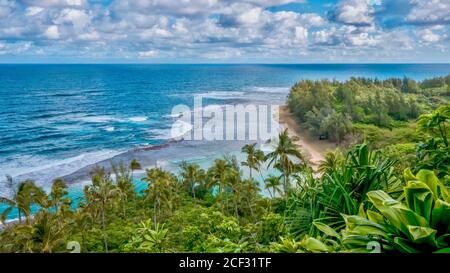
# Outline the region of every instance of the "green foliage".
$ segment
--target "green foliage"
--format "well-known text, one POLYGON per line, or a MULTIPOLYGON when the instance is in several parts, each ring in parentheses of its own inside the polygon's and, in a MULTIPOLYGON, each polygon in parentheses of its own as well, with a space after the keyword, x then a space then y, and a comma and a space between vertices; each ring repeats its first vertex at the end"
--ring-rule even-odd
POLYGON ((365 140, 360 144, 327 153, 315 173, 286 131, 280 134, 272 152, 265 154, 252 143, 241 148, 245 158, 241 163, 235 157, 225 156, 214 161, 208 170, 196 164, 182 163, 177 175, 158 167, 147 169, 143 179, 148 187, 142 192, 137 193, 133 183, 133 171, 143 168, 135 159, 129 164, 120 163, 111 166, 112 174, 104 168, 93 168, 92 183, 86 186, 78 206, 74 209, 65 182, 60 179, 55 180, 49 192, 45 192, 32 181, 15 182, 8 176, 6 183, 7 193, 0 201, 7 206, 0 219, 3 225, 0 231, 0 252, 68 252, 67 243, 73 241, 79 242, 82 252, 282 252, 298 253, 311 252, 450 252, 450 218, 448 125, 450 114, 447 91, 449 84, 447 76, 417 83, 408 78, 383 80, 360 78, 353 78, 343 83, 335 81, 302 81, 294 86, 289 97, 290 108, 316 135, 324 135, 337 142, 346 141, 351 133, 354 141, 365 140), (14 209, 19 212, 18 222, 11 224, 4 223, 7 214, 14 209), (262 166, 277 170, 282 175, 261 177, 262 166), (430 114, 420 116, 417 125, 412 121, 421 111, 434 108, 445 103, 430 114), (270 196, 261 195, 261 187, 265 187, 270 196), (264 184, 259 186, 254 177, 260 177, 264 184), (243 175, 248 168, 250 176, 243 175), (32 215, 32 207, 38 211, 32 215))
POLYGON ((152 220, 147 220, 140 223, 140 227, 136 229, 136 233, 131 239, 124 247, 124 251, 129 252, 142 252, 146 253, 153 252, 161 253, 166 251, 168 229, 158 223, 155 228, 152 228, 152 220))
MULTIPOLYGON (((355 215, 343 215, 345 222, 345 227, 340 233, 326 224, 320 223, 315 223, 325 237, 321 237, 321 242, 327 246, 323 251, 328 252, 332 250, 361 252, 369 250, 368 245, 374 242, 378 242, 383 252, 448 252, 450 243, 450 207, 448 190, 431 171, 421 170, 415 177, 408 168, 405 172, 406 185, 403 189, 405 198, 401 201, 394 199, 388 194, 380 190, 372 191, 367 193, 368 198, 375 210, 370 209, 361 211, 355 215), (332 240, 326 240, 327 237, 335 238, 332 240), (331 241, 333 245, 329 246, 331 241)), ((307 248, 312 251, 317 249, 307 248)))
POLYGON ((440 179, 449 174, 450 158, 450 151, 448 135, 450 129, 449 125, 450 121, 450 104, 441 107, 429 114, 423 115, 419 118, 418 125, 418 130, 421 132, 430 136, 427 140, 419 144, 417 150, 418 163, 415 169, 423 169, 436 170, 440 179))
POLYGON ((381 81, 376 79, 360 78, 353 78, 344 82, 322 80, 316 81, 305 80, 295 84, 292 88, 288 98, 288 106, 292 113, 315 135, 327 138, 335 142, 341 142, 347 135, 352 133, 352 123, 360 123, 371 124, 383 128, 394 128, 397 121, 406 121, 417 118, 422 112, 442 103, 448 103, 448 97, 445 92, 447 86, 445 82, 447 78, 437 78, 426 80, 419 84, 410 78, 398 79, 388 79, 381 81))

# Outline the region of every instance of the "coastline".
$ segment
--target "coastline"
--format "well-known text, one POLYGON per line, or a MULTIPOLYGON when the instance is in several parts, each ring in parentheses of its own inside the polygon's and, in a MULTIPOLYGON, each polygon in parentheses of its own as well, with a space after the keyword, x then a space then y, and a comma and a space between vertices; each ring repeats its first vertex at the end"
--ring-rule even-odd
POLYGON ((278 117, 280 126, 288 130, 288 133, 300 150, 306 155, 313 170, 316 172, 319 165, 322 160, 324 160, 324 156, 328 151, 332 151, 336 149, 336 144, 328 141, 322 140, 315 138, 308 133, 306 129, 301 126, 294 116, 290 111, 287 105, 281 105, 279 109, 279 115, 278 117))

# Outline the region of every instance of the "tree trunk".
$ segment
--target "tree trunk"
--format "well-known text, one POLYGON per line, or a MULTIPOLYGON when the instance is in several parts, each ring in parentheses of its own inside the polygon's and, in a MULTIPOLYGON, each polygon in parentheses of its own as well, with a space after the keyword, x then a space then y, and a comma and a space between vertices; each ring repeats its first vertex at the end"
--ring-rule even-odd
POLYGON ((105 214, 105 208, 103 204, 102 203, 101 213, 101 217, 103 233, 104 245, 106 252, 108 252, 108 245, 106 233, 106 229, 105 214))
POLYGON ((268 191, 271 198, 272 200, 274 197, 271 190, 269 189, 271 188, 267 188, 267 192, 268 191))
POLYGON ((20 224, 22 224, 22 220, 21 211, 19 207, 17 207, 18 211, 19 221, 20 224))
POLYGON ((250 212, 252 217, 254 221, 255 222, 256 222, 256 218, 253 211, 250 200, 247 198, 247 203, 250 209, 250 212))
POLYGON ((156 213, 156 199, 154 202, 153 208, 154 206, 153 210, 154 208, 154 227, 156 230, 157 220, 156 216, 157 218, 156 213))
POLYGON ((239 225, 239 220, 238 209, 238 205, 236 201, 234 202, 235 204, 235 215, 238 223, 239 225))

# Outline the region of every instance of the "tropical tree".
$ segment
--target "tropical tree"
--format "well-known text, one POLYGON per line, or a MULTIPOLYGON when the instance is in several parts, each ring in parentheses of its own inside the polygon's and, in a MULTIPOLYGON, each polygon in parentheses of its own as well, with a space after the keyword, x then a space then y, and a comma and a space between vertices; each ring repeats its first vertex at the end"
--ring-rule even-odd
POLYGON ((267 154, 266 156, 266 160, 269 160, 268 168, 269 167, 275 164, 278 165, 279 169, 282 173, 283 179, 284 194, 286 195, 290 188, 290 177, 294 170, 295 164, 293 160, 297 160, 303 163, 307 163, 303 155, 297 148, 289 136, 287 129, 279 134, 277 146, 274 151, 267 154))
POLYGON ((35 221, 32 227, 31 232, 30 244, 32 245, 32 249, 36 252, 49 253, 56 251, 61 251, 65 245, 65 240, 66 236, 67 226, 65 223, 61 223, 55 214, 45 210, 41 210, 35 217, 35 221))
POLYGON ((13 189, 12 197, 0 197, 0 203, 6 204, 8 206, 3 212, 1 217, 2 223, 6 219, 9 214, 13 209, 17 209, 19 218, 19 223, 22 223, 22 214, 25 215, 26 224, 29 224, 29 220, 31 216, 31 208, 33 204, 44 205, 46 199, 46 195, 44 191, 40 188, 31 180, 27 180, 18 184, 17 191, 14 187, 13 180, 7 175, 7 184, 9 188, 13 189))
POLYGON ((241 199, 243 194, 242 187, 242 182, 241 177, 239 172, 233 169, 231 169, 227 172, 226 179, 227 185, 229 186, 232 192, 232 197, 234 209, 234 213, 236 218, 239 224, 239 210, 241 199))
POLYGON ((242 152, 246 154, 246 160, 241 163, 243 166, 247 166, 249 169, 249 174, 251 179, 253 178, 252 174, 252 170, 260 171, 260 168, 261 164, 264 160, 265 155, 262 151, 256 148, 256 143, 252 144, 248 144, 246 145, 242 148, 242 152))
POLYGON ((145 191, 145 199, 149 201, 153 204, 153 215, 154 225, 156 229, 157 223, 157 215, 161 215, 162 203, 168 211, 172 211, 176 205, 178 196, 178 185, 176 178, 170 173, 165 171, 160 168, 153 168, 147 170, 147 176, 142 180, 148 182, 148 187, 145 191))
POLYGON ((204 185, 205 177, 205 171, 197 164, 189 164, 185 162, 183 162, 180 167, 181 171, 180 172, 180 176, 182 180, 183 185, 187 193, 193 196, 194 200, 195 202, 196 200, 196 188, 200 186, 201 187, 205 186, 204 185))
POLYGON ((68 195, 67 186, 64 180, 60 178, 58 178, 53 182, 49 196, 49 207, 55 208, 54 209, 56 213, 60 213, 60 211, 65 205, 65 207, 70 206, 71 200, 66 196, 68 195))
POLYGON ((121 201, 122 213, 125 218, 126 215, 126 206, 129 199, 135 197, 135 188, 132 180, 132 176, 130 173, 130 168, 129 170, 124 163, 120 163, 117 165, 112 164, 112 169, 115 175, 115 184, 118 190, 118 195, 121 201))
POLYGON ((279 177, 274 175, 269 175, 264 181, 265 185, 265 189, 268 190, 269 193, 271 197, 272 198, 276 196, 276 193, 279 193, 281 196, 281 192, 280 185, 281 187, 281 182, 279 177))
POLYGON ((323 160, 319 163, 318 170, 319 173, 324 174, 332 171, 338 168, 338 167, 344 159, 344 158, 340 150, 337 149, 336 151, 328 152, 325 155, 323 160))
MULTIPOLYGON (((229 166, 225 160, 223 159, 216 159, 213 164, 208 170, 208 178, 210 179, 209 183, 211 187, 218 186, 218 195, 220 199, 223 199, 223 194, 227 187, 226 175, 229 170, 229 166)), ((221 207, 222 213, 224 210, 224 205, 222 202, 221 207)))
POLYGON ((141 170, 142 168, 139 162, 135 159, 133 159, 130 164, 131 175, 132 181, 133 179, 133 175, 135 170, 141 170))
POLYGON ((108 209, 109 208, 114 206, 116 199, 116 197, 120 195, 120 190, 114 185, 109 173, 107 173, 105 169, 100 167, 95 167, 92 173, 92 184, 85 187, 84 192, 88 203, 87 207, 93 208, 99 212, 100 216, 100 223, 102 228, 104 248, 108 252, 108 240, 106 232, 107 226, 106 214, 108 209))

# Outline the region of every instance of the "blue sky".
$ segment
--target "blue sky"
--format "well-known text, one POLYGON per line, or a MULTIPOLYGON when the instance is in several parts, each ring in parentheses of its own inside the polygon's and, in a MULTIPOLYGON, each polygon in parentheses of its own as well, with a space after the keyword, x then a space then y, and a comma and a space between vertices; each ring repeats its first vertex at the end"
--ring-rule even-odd
POLYGON ((345 0, 325 1, 303 0, 296 1, 286 0, 62 0, 0 0, 0 63, 122 63, 335 63, 354 63, 393 62, 397 63, 434 62, 450 62, 450 0, 345 0))

